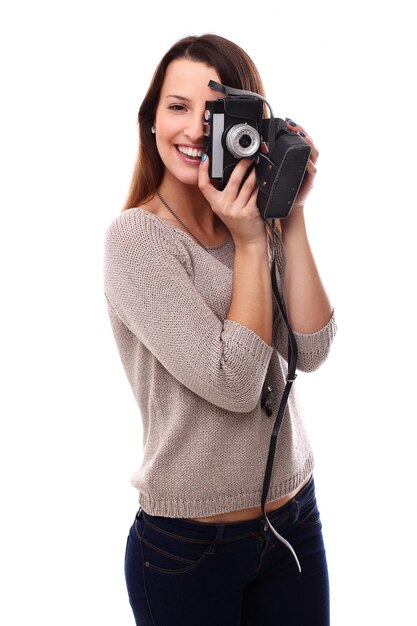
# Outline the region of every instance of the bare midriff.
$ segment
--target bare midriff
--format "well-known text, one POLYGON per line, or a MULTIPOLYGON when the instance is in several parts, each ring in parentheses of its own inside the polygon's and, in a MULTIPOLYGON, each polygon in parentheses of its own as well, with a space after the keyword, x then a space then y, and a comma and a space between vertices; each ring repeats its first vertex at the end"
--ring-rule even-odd
MULTIPOLYGON (((191 518, 191 521, 194 521, 206 523, 228 523, 253 520, 264 517, 261 506, 239 510, 217 515, 201 518, 191 518)), ((266 505, 266 513, 269 513, 281 507, 294 498, 310 479, 310 475, 298 488, 285 496, 274 501, 268 502, 266 505)))

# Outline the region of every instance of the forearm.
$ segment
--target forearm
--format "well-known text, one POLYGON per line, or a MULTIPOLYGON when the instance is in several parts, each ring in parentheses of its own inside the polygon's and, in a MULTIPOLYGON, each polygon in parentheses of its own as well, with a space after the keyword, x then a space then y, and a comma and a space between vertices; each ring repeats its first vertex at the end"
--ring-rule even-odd
POLYGON ((265 241, 255 244, 235 244, 235 251, 232 295, 231 304, 226 318, 238 322, 250 329, 265 341, 268 345, 272 346, 272 333, 273 311, 271 278, 269 264, 266 230, 265 233, 265 241))
POLYGON ((284 293, 288 316, 291 327, 294 331, 301 333, 313 333, 324 327, 328 322, 331 316, 332 308, 320 278, 310 246, 307 235, 303 209, 297 209, 285 220, 281 220, 282 236, 286 262, 284 280, 284 293))

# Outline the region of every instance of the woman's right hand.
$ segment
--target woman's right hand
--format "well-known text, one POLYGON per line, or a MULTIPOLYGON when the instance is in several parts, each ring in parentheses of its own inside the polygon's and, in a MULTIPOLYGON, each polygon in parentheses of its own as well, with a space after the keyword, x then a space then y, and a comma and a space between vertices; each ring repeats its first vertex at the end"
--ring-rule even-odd
POLYGON ((252 163, 249 159, 241 159, 234 169, 226 186, 223 191, 217 190, 210 181, 209 174, 209 157, 199 165, 198 187, 210 204, 212 209, 227 226, 233 238, 235 244, 244 245, 254 243, 265 242, 265 224, 258 209, 256 202, 257 194, 256 174, 254 168, 239 191, 243 177, 252 163))

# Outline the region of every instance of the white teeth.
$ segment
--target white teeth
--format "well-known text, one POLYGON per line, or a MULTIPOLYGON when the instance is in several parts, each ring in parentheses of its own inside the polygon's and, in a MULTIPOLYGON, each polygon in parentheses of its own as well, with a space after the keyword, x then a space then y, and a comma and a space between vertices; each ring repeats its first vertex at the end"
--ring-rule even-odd
POLYGON ((204 150, 200 149, 194 149, 189 147, 181 146, 177 146, 177 149, 182 153, 187 156, 195 158, 197 157, 201 158, 204 152, 204 150))

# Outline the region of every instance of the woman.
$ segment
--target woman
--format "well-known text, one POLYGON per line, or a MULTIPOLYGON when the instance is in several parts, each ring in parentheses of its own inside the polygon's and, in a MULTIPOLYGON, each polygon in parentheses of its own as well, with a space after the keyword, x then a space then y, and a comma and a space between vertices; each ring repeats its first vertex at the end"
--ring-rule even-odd
MULTIPOLYGON (((143 421, 143 462, 130 481, 139 491, 139 507, 127 539, 125 559, 126 584, 136 624, 164 626, 317 625, 329 624, 329 600, 327 564, 313 482, 313 456, 292 389, 278 441, 266 507, 270 523, 295 551, 303 569, 299 574, 290 550, 269 529, 260 506, 269 442, 286 377, 287 334, 271 290, 271 226, 264 221, 256 205, 257 189, 254 172, 240 185, 251 162, 243 158, 236 166, 223 192, 209 181, 209 160, 204 153, 203 121, 206 100, 216 100, 220 95, 208 87, 209 80, 263 94, 261 79, 251 59, 241 48, 220 36, 188 37, 176 43, 161 60, 139 112, 139 153, 128 200, 121 214, 108 226, 105 243, 105 293, 114 336, 143 421)), ((320 280, 305 231, 304 206, 313 184, 318 153, 310 136, 290 119, 287 126, 298 133, 313 147, 306 174, 291 212, 280 227, 286 262, 284 289, 288 317, 298 343, 298 369, 314 371, 327 357, 336 329, 332 308, 320 280)))

